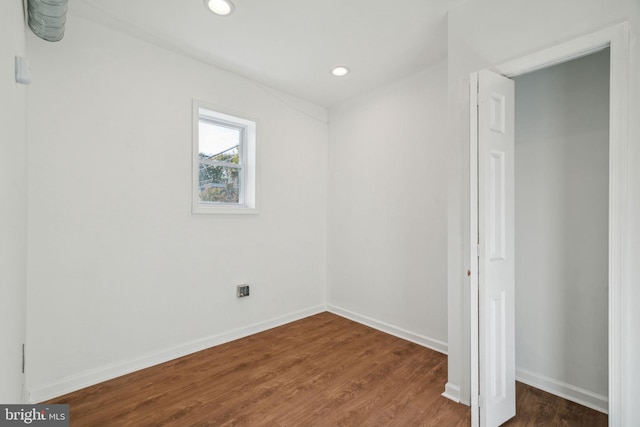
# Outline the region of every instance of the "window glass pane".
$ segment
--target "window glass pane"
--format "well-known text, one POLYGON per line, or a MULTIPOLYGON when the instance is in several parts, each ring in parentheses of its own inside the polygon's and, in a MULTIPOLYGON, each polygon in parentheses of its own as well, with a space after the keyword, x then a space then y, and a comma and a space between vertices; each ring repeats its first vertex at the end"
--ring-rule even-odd
POLYGON ((195 129, 193 133, 193 172, 192 204, 193 213, 256 213, 256 121, 217 111, 206 106, 195 99, 193 105, 193 117, 195 129))
POLYGON ((199 168, 199 196, 201 202, 235 203, 239 203, 240 175, 241 168, 221 166, 214 166, 200 163, 199 168))
POLYGON ((241 139, 241 130, 236 128, 216 124, 207 122, 201 120, 199 123, 199 158, 234 163, 239 165, 239 146, 241 139))

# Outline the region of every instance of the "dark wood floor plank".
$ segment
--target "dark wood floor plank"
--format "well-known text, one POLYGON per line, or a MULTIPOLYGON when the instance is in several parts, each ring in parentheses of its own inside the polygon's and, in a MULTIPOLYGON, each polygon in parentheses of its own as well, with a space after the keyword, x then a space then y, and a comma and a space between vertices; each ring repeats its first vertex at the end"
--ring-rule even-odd
MULTIPOLYGON (((329 313, 314 316, 117 378, 49 401, 70 404, 72 427, 95 426, 321 426, 466 426, 470 424, 470 409, 441 396, 447 376, 447 359, 444 355, 329 313)), ((606 426, 607 416, 518 383, 517 388, 518 417, 505 425, 512 426, 569 425, 606 426)))

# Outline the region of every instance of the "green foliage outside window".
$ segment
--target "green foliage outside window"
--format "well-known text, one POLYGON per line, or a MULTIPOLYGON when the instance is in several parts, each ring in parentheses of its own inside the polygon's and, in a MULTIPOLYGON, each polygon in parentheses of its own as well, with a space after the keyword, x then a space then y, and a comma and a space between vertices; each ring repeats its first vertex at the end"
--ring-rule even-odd
MULTIPOLYGON (((204 202, 239 203, 240 173, 240 168, 224 166, 214 166, 200 163, 199 168, 199 188, 200 200, 204 202)), ((198 154, 200 159, 213 160, 220 162, 235 164, 239 164, 239 155, 236 149, 233 153, 221 153, 210 157, 202 153, 198 154)))

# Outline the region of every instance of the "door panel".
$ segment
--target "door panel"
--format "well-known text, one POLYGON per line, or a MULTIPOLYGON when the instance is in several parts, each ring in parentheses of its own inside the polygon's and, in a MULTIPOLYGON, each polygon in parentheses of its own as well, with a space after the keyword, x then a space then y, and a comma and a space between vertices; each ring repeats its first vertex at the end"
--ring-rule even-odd
POLYGON ((514 294, 515 270, 514 247, 514 84, 512 80, 485 70, 478 73, 478 224, 479 258, 478 269, 479 291, 479 339, 480 421, 481 426, 491 427, 500 425, 515 415, 515 329, 514 294))

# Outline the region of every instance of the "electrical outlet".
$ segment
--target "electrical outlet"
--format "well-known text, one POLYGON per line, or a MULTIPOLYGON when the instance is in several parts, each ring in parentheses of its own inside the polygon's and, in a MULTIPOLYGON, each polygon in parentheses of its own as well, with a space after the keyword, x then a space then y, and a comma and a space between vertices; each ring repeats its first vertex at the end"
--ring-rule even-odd
POLYGON ((245 297, 250 295, 249 286, 250 285, 244 284, 240 285, 237 285, 237 291, 236 295, 240 298, 245 297))

